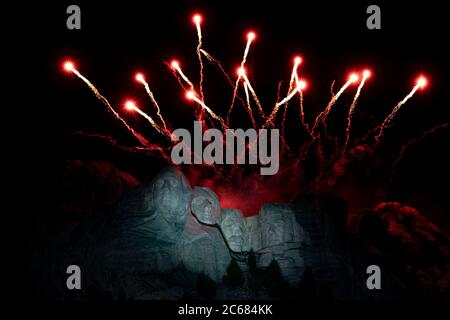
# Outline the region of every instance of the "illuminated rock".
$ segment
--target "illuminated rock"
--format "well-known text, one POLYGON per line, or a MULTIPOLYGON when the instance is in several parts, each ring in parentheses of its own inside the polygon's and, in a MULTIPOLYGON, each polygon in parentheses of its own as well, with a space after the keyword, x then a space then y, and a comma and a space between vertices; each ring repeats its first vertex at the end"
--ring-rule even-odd
POLYGON ((192 212, 197 219, 202 223, 209 225, 215 225, 219 219, 221 210, 219 201, 216 194, 212 190, 208 188, 202 187, 195 187, 193 196, 191 204, 191 208, 192 212))

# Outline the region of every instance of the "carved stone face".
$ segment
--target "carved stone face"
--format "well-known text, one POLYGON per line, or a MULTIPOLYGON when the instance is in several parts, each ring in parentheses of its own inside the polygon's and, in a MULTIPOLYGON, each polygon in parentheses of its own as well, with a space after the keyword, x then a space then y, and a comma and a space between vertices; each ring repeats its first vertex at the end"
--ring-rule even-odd
POLYGON ((179 172, 171 168, 169 168, 162 171, 155 179, 152 186, 152 190, 149 201, 151 202, 151 206, 156 210, 158 215, 161 214, 166 221, 175 224, 184 224, 188 211, 192 194, 192 191, 185 177, 179 172))
POLYGON ((283 242, 283 237, 284 221, 283 216, 277 213, 273 213, 269 214, 260 216, 261 233, 263 246, 271 246, 279 244, 283 242))
POLYGON ((193 196, 191 204, 191 210, 194 215, 201 223, 209 225, 215 225, 219 217, 221 210, 219 201, 216 195, 213 191, 208 188, 200 187, 195 187, 193 192, 193 196))
POLYGON ((244 243, 245 231, 245 223, 244 218, 242 214, 239 210, 233 209, 222 209, 221 219, 220 224, 220 228, 227 242, 230 249, 235 252, 242 252, 244 243))

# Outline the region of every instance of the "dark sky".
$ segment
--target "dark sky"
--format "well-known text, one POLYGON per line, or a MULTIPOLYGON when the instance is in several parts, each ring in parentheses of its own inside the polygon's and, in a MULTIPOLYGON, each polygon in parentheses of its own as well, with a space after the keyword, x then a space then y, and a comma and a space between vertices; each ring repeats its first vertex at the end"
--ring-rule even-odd
MULTIPOLYGON (((429 77, 430 87, 416 95, 397 118, 398 124, 391 132, 392 144, 387 146, 386 156, 397 149, 411 137, 415 137, 433 126, 449 121, 448 63, 446 11, 441 3, 427 1, 417 5, 409 1, 394 4, 369 1, 352 4, 342 1, 239 1, 125 1, 119 3, 80 1, 63 1, 57 4, 35 4, 28 12, 34 25, 27 33, 24 55, 33 55, 33 66, 38 67, 32 77, 34 104, 26 106, 29 117, 31 153, 39 154, 39 159, 49 167, 60 159, 73 158, 98 159, 112 162, 145 180, 154 175, 155 169, 140 160, 116 154, 70 137, 67 133, 80 131, 110 134, 125 144, 133 142, 77 77, 62 72, 61 65, 66 58, 72 58, 80 71, 90 79, 115 106, 121 106, 125 98, 133 97, 141 104, 149 107, 144 91, 132 79, 135 71, 142 70, 146 75, 168 121, 176 128, 192 120, 192 105, 186 102, 183 94, 164 62, 176 57, 182 64, 183 69, 194 82, 198 82, 198 66, 195 51, 197 40, 191 17, 194 12, 202 13, 204 20, 202 27, 205 49, 220 59, 227 71, 232 74, 240 62, 245 44, 245 34, 249 29, 258 33, 248 60, 250 77, 263 103, 270 106, 275 100, 278 80, 289 81, 293 55, 300 53, 305 59, 300 71, 311 85, 305 95, 305 111, 310 121, 324 108, 329 98, 330 83, 335 79, 340 87, 350 71, 370 67, 374 74, 367 85, 361 98, 355 128, 359 134, 380 123, 398 101, 411 90, 417 75, 423 73, 429 77), (82 31, 66 30, 66 7, 71 4, 79 4, 82 12, 82 31), (366 29, 366 7, 374 3, 381 5, 382 30, 366 29)), ((426 198, 424 207, 434 202, 442 213, 448 206, 447 195, 449 178, 448 130, 410 152, 402 165, 399 181, 393 187, 394 198, 426 198)), ((212 67, 206 70, 206 99, 218 113, 224 115, 229 102, 229 89, 224 96, 220 81, 212 67)), ((128 120, 151 139, 158 139, 141 120, 128 116, 128 120)), ((448 217, 440 217, 444 224, 448 217)))

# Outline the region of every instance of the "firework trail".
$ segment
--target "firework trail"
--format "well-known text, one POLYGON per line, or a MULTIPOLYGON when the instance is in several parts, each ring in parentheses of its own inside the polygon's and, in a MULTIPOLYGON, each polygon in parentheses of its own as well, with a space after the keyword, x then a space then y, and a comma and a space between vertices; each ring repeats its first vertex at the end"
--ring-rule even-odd
MULTIPOLYGON (((304 80, 300 80, 299 81, 298 76, 296 73, 295 78, 295 80, 297 85, 299 96, 299 110, 301 123, 308 134, 310 134, 309 130, 308 125, 305 121, 305 117, 303 105, 303 91, 307 86, 307 82, 304 80)), ((287 103, 286 106, 287 108, 287 103)))
MULTIPOLYGON (((229 85, 233 88, 234 88, 234 85, 230 77, 223 67, 222 66, 219 60, 215 59, 212 55, 205 51, 206 50, 201 49, 201 51, 210 62, 212 63, 219 69, 226 79, 229 85)), ((236 98, 240 101, 242 105, 246 108, 246 103, 237 93, 235 98, 236 98)), ((229 126, 229 119, 227 119, 228 124, 229 126)), ((249 116, 253 118, 253 114, 249 116)))
POLYGON ((168 157, 163 148, 158 145, 150 144, 145 147, 137 147, 139 146, 132 147, 128 147, 121 144, 116 140, 110 136, 94 133, 86 133, 79 131, 68 133, 71 135, 97 139, 103 141, 116 148, 127 153, 146 154, 153 156, 155 151, 160 153, 163 158, 171 164, 171 159, 168 157))
MULTIPOLYGON (((303 105, 303 90, 299 90, 299 102, 300 106, 299 107, 299 111, 301 119, 301 123, 308 134, 311 135, 311 132, 309 131, 309 127, 305 120, 305 117, 303 105)), ((305 85, 306 87, 306 82, 305 85)))
POLYGON ((226 130, 228 127, 225 123, 223 119, 215 113, 202 101, 197 97, 193 91, 188 91, 186 95, 186 96, 189 100, 193 100, 199 104, 202 108, 208 112, 211 117, 219 122, 224 130, 226 130))
POLYGON ((263 121, 267 120, 261 104, 249 80, 246 75, 245 69, 241 68, 240 68, 238 72, 241 78, 243 78, 248 87, 249 90, 257 106, 259 114, 263 121))
POLYGON ((298 83, 298 74, 297 69, 298 71, 298 67, 302 62, 302 58, 298 56, 294 58, 294 64, 289 84, 288 94, 294 89, 294 85, 297 80, 298 83))
POLYGON ((222 66, 219 60, 216 59, 210 54, 203 49, 199 50, 202 52, 209 61, 217 66, 221 72, 225 77, 230 85, 230 86, 234 87, 233 83, 230 77, 223 67, 222 66))
POLYGON ((410 140, 404 145, 402 147, 398 157, 397 158, 393 163, 391 173, 391 181, 395 173, 397 167, 399 163, 402 159, 407 149, 416 144, 422 141, 430 136, 434 134, 438 131, 444 129, 449 128, 450 123, 445 123, 440 125, 439 125, 432 128, 423 133, 422 135, 416 138, 410 140))
POLYGON ((349 85, 357 81, 358 80, 358 76, 354 73, 350 75, 349 79, 341 88, 332 98, 328 104, 325 110, 318 114, 318 116, 316 117, 314 125, 311 131, 311 134, 316 138, 318 137, 317 133, 318 127, 321 122, 324 127, 325 127, 326 121, 326 119, 331 110, 333 106, 341 95, 347 89, 349 85))
POLYGON ((256 36, 254 32, 249 32, 247 35, 247 42, 243 57, 240 67, 243 68, 244 68, 249 51, 251 43, 252 43, 256 36))
POLYGON ((178 61, 174 60, 171 63, 171 67, 175 70, 176 70, 178 74, 190 88, 191 90, 195 92, 195 90, 194 86, 190 80, 188 78, 182 71, 178 61))
POLYGON ((160 111, 160 108, 152 92, 149 87, 148 82, 146 82, 144 77, 141 73, 137 73, 135 79, 139 82, 143 84, 146 91, 150 99, 156 110, 157 115, 160 121, 163 128, 162 128, 165 132, 169 132, 169 131, 163 118, 160 111))
MULTIPOLYGON (((289 86, 287 95, 288 94, 292 93, 290 92, 294 89, 294 85, 296 78, 298 82, 298 77, 297 73, 298 65, 302 62, 302 58, 298 57, 294 57, 294 66, 292 69, 291 78, 289 81, 289 86)), ((281 136, 285 137, 284 130, 284 125, 286 121, 287 111, 289 104, 287 101, 285 105, 284 104, 283 118, 281 121, 281 136)), ((278 91, 280 90, 280 86, 278 86, 278 91)), ((278 101, 279 99, 279 94, 278 96, 278 101)))
POLYGON ((268 117, 264 125, 263 124, 263 128, 265 128, 269 125, 273 125, 273 121, 280 107, 281 106, 288 102, 299 90, 299 89, 298 85, 294 90, 292 90, 290 94, 282 100, 281 101, 276 103, 271 113, 268 117))
POLYGON ((366 80, 370 77, 371 74, 369 70, 364 70, 362 79, 357 89, 357 91, 355 95, 349 110, 347 122, 346 133, 346 139, 343 148, 341 156, 341 158, 345 156, 344 155, 347 149, 350 138, 351 127, 351 123, 355 108, 356 108, 357 101, 360 95, 360 93, 364 85, 366 80))
MULTIPOLYGON (((182 71, 178 61, 174 60, 171 64, 172 68, 178 72, 178 74, 184 81, 189 87, 191 92, 195 93, 196 92, 193 84, 186 75, 182 71)), ((202 121, 203 124, 204 122, 203 116, 204 114, 204 109, 200 107, 196 110, 195 115, 197 120, 202 121)), ((203 100, 201 100, 202 102, 203 104, 203 100)))
POLYGON ((127 122, 123 119, 120 116, 114 109, 106 98, 102 95, 100 93, 96 87, 85 77, 77 70, 72 62, 66 62, 64 65, 64 69, 69 72, 72 72, 88 86, 99 100, 112 112, 116 119, 120 121, 126 128, 142 145, 146 146, 150 145, 148 141, 127 124, 127 122))
POLYGON ((128 110, 132 111, 136 111, 148 121, 156 131, 168 138, 171 139, 171 135, 169 131, 167 130, 162 129, 151 117, 137 107, 133 101, 129 100, 125 103, 125 108, 128 110))
MULTIPOLYGON (((246 62, 250 47, 251 43, 252 43, 256 36, 254 32, 249 32, 247 35, 247 43, 244 52, 243 56, 239 70, 244 70, 244 67, 246 62)), ((231 114, 235 101, 240 80, 241 80, 242 75, 240 74, 243 72, 238 71, 238 77, 234 86, 233 94, 231 103, 227 116, 227 124, 229 124, 231 114)), ((253 90, 250 90, 252 93, 253 94, 253 90)))
POLYGON ((199 14, 195 14, 197 15, 194 15, 193 20, 196 26, 197 33, 198 39, 198 45, 196 51, 198 57, 200 68, 200 79, 199 84, 200 98, 203 102, 204 101, 203 82, 203 63, 201 54, 202 42, 202 36, 200 23, 201 23, 202 18, 199 14))
POLYGON ((384 131, 386 128, 391 126, 392 121, 396 114, 400 109, 416 92, 419 88, 423 88, 426 86, 427 82, 426 77, 425 79, 422 75, 421 77, 419 77, 416 84, 408 95, 403 98, 394 108, 391 113, 387 116, 381 125, 377 129, 379 128, 379 132, 377 136, 375 137, 376 145, 380 144, 381 139, 384 135, 384 131))
MULTIPOLYGON (((308 125, 305 121, 304 111, 303 106, 303 89, 306 88, 306 82, 303 80, 299 80, 298 73, 298 67, 302 62, 302 57, 298 56, 294 58, 294 64, 291 76, 289 85, 288 94, 294 89, 294 83, 295 85, 296 83, 300 90, 299 91, 300 115, 301 119, 301 123, 308 134, 310 134, 309 130, 308 125)), ((288 105, 288 101, 285 105, 285 107, 283 117, 283 124, 284 124, 286 117, 288 105)), ((284 136, 284 132, 282 135, 284 136)))
POLYGON ((253 116, 253 113, 251 108, 250 101, 249 93, 247 83, 244 83, 244 87, 246 98, 246 104, 248 113, 252 122, 253 127, 256 128, 257 126, 257 125, 253 116))

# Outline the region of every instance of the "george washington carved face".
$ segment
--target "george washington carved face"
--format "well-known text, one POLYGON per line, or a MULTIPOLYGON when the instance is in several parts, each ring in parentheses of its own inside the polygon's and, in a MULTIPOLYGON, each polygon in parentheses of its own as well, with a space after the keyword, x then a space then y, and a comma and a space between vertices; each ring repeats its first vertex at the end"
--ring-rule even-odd
POLYGON ((169 168, 162 171, 154 180, 152 186, 151 193, 146 196, 146 201, 151 208, 156 211, 156 215, 162 215, 165 220, 176 225, 180 224, 184 224, 189 208, 192 192, 192 191, 185 177, 179 172, 172 168, 169 168))

